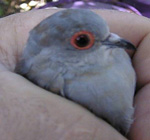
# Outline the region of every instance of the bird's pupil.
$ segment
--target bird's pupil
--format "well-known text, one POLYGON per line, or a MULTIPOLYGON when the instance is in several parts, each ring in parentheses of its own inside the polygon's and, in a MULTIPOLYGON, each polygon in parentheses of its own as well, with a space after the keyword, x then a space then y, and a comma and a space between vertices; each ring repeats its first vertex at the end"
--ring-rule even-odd
POLYGON ((90 41, 88 36, 83 34, 84 35, 80 35, 76 38, 75 42, 78 47, 85 47, 89 44, 89 40, 90 41))

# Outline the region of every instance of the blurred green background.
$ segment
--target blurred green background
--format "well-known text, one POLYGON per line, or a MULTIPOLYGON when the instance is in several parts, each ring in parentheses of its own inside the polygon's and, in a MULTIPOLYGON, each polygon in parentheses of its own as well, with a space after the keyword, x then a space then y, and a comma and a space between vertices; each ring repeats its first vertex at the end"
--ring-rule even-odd
POLYGON ((14 13, 28 11, 32 9, 32 8, 36 8, 44 5, 48 2, 53 1, 51 0, 0 0, 0 17, 3 17, 14 13))

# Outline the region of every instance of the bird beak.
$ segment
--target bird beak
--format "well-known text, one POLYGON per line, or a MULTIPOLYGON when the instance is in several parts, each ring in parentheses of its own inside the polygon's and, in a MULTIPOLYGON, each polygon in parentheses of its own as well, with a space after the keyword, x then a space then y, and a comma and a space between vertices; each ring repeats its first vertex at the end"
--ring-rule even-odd
POLYGON ((131 50, 135 51, 136 49, 134 45, 128 41, 122 38, 121 38, 117 35, 113 33, 111 33, 107 39, 103 41, 102 40, 102 45, 110 46, 108 47, 111 48, 120 48, 124 49, 131 50))

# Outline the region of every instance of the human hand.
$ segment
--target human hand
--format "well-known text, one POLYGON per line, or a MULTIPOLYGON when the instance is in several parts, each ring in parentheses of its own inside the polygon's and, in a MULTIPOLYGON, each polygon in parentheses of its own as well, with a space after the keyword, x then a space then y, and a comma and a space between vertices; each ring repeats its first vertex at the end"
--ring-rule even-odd
POLYGON ((137 50, 135 54, 131 54, 133 65, 137 75, 137 84, 135 97, 134 104, 135 108, 135 112, 134 117, 135 119, 130 131, 129 138, 132 140, 148 140, 150 139, 150 135, 148 131, 150 128, 150 122, 149 124, 150 118, 150 114, 149 110, 150 106, 150 94, 149 96, 150 88, 150 83, 149 85, 150 77, 150 70, 149 72, 150 64, 150 50, 149 46, 150 42, 150 19, 132 14, 120 13, 115 11, 111 13, 104 11, 101 14, 103 13, 104 18, 106 19, 110 27, 111 31, 118 34, 124 38, 131 41, 137 48, 137 50))
MULTIPOLYGON (((126 139, 105 122, 97 118, 85 109, 67 100, 56 95, 52 94, 36 86, 21 76, 14 73, 14 69, 17 62, 25 45, 28 36, 28 32, 37 24, 43 19, 57 11, 58 10, 37 10, 15 15, 1 19, 0 22, 1 27, 0 36, 1 40, 0 45, 0 80, 0 91, 1 95, 0 102, 0 119, 2 123, 0 129, 1 140, 6 140, 13 139, 18 140, 22 139, 26 140, 33 139, 41 139, 45 140, 50 139, 60 139, 60 137, 65 140, 70 139, 87 139, 85 140, 98 139, 106 140, 110 139, 119 140, 126 139)), ((138 79, 138 85, 139 89, 147 84, 148 78, 148 65, 141 68, 143 61, 147 64, 148 54, 148 41, 147 36, 150 31, 149 20, 145 18, 134 15, 117 12, 107 11, 95 11, 100 14, 108 21, 111 31, 116 33, 132 42, 137 46, 140 46, 136 53, 133 57, 133 63, 135 67, 137 73, 138 79), (118 24, 118 17, 121 18, 120 24, 118 24), (146 52, 143 57, 143 51, 146 52), (129 24, 130 20, 133 23, 129 24)), ((136 139, 140 137, 142 140, 146 135, 144 129, 148 127, 148 123, 141 124, 140 121, 144 118, 140 114, 148 110, 148 105, 142 107, 141 104, 146 102, 142 98, 147 99, 148 93, 147 91, 142 89, 139 92, 136 97, 136 110, 135 115, 136 119, 131 131, 130 135, 132 139, 136 139), (142 91, 144 95, 138 94, 142 91), (141 125, 143 130, 139 129, 141 125), (139 121, 138 116, 140 116, 140 120, 139 121), (138 133, 142 131, 144 133, 138 133)))

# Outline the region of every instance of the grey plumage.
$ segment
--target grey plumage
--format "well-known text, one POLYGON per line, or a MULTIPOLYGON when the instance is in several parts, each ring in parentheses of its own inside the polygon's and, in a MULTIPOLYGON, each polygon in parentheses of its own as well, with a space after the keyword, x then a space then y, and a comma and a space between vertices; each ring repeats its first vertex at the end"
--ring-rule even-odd
MULTIPOLYGON (((109 32, 109 29, 106 22, 98 15, 88 10, 77 10, 69 9, 58 12, 44 20, 33 29, 31 32, 21 59, 16 68, 16 72, 26 77, 38 85, 48 90, 61 95, 78 103, 84 106, 100 117, 105 119, 117 129, 125 134, 128 132, 133 120, 133 114, 134 110, 133 105, 133 101, 136 79, 134 70, 132 66, 130 58, 124 49, 135 49, 133 45, 114 34, 109 32), (89 49, 83 49, 91 38, 88 36, 85 40, 85 36, 77 36, 84 38, 81 42, 81 49, 76 49, 70 41, 75 34, 82 31, 86 34, 84 31, 91 33, 94 38, 94 42, 89 49), (87 43, 86 39, 89 39, 87 43)), ((76 42, 81 38, 77 38, 76 42)))

